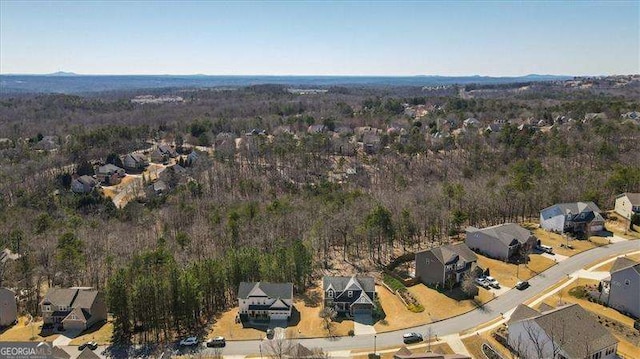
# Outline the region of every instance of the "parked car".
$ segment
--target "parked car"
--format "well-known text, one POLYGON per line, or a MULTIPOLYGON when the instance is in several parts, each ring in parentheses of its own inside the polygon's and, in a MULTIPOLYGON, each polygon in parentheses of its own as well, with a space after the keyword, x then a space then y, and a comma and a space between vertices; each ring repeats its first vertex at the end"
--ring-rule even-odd
POLYGON ((96 342, 94 341, 90 341, 82 344, 78 347, 78 350, 81 351, 85 349, 85 348, 89 348, 91 350, 96 350, 98 346, 96 342))
POLYGON ((194 346, 198 345, 198 341, 197 337, 189 337, 184 339, 183 339, 179 342, 179 346, 184 347, 194 346))
POLYGON ((539 251, 545 252, 550 254, 554 254, 553 252, 553 248, 550 246, 541 244, 536 247, 539 251))
POLYGON ((476 284, 486 289, 487 289, 491 286, 489 284, 484 277, 480 277, 475 279, 476 284))
POLYGON ((485 282, 489 284, 488 285, 496 289, 500 289, 500 285, 498 281, 494 278, 490 276, 485 276, 487 277, 484 277, 485 282))
POLYGON ((219 348, 227 346, 226 345, 226 342, 224 337, 219 336, 208 340, 207 339, 206 346, 209 347, 219 348))
POLYGON ((518 281, 515 286, 517 289, 522 290, 523 290, 530 286, 529 285, 528 281, 518 281))
POLYGON ((274 333, 273 329, 270 328, 266 330, 266 335, 267 339, 272 339, 274 335, 274 333))
POLYGON ((411 343, 422 342, 423 340, 423 338, 421 334, 413 332, 411 332, 403 334, 403 342, 406 344, 411 343))

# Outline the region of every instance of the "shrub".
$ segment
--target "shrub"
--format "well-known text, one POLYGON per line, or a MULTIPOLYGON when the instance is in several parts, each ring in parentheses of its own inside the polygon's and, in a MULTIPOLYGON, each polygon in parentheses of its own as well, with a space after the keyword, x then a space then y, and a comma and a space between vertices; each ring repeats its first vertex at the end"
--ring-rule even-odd
POLYGON ((394 291, 406 291, 406 288, 402 282, 391 276, 387 274, 384 274, 383 280, 385 284, 386 284, 394 291))
POLYGON ((355 334, 353 329, 352 329, 348 331, 348 335, 353 337, 355 334))

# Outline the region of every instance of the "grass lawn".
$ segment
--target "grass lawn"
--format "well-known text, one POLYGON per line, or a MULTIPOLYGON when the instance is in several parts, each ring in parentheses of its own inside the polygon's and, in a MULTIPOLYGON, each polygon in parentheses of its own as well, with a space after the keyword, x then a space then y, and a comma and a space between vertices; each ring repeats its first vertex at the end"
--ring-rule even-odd
POLYGON ((484 269, 489 268, 490 270, 490 275, 494 277, 503 286, 512 287, 516 284, 518 280, 527 280, 549 268, 556 264, 553 260, 552 260, 537 254, 531 254, 529 263, 526 266, 522 264, 518 267, 516 264, 508 263, 498 260, 492 259, 478 254, 478 265, 484 269))
MULTIPOLYGON (((612 261, 596 268, 594 269, 597 271, 610 271, 615 261, 612 261)), ((640 262, 640 253, 636 254, 627 256, 626 257, 633 260, 637 262, 640 262)))
MULTIPOLYGON (((540 240, 542 244, 550 246, 553 248, 554 253, 566 256, 571 256, 596 247, 596 244, 585 240, 569 240, 569 243, 574 249, 569 249, 561 247, 561 245, 565 245, 568 241, 562 236, 555 233, 546 231, 542 228, 538 228, 533 230, 534 235, 540 240)), ((601 243, 604 244, 609 243, 607 242, 609 241, 601 243)), ((600 242, 600 240, 596 240, 596 242, 600 242)))
MULTIPOLYGON (((309 301, 309 297, 318 297, 311 294, 321 291, 321 289, 314 289, 306 299, 302 298, 294 300, 294 306, 299 313, 299 320, 293 317, 291 325, 286 328, 287 336, 291 338, 304 338, 325 337, 329 336, 324 324, 323 320, 319 315, 322 308, 322 302, 313 301, 309 301)), ((223 336, 229 340, 244 340, 264 338, 266 334, 264 330, 249 328, 243 328, 241 323, 234 322, 238 312, 237 307, 221 314, 216 320, 209 332, 207 338, 211 338, 217 336, 223 336)), ((332 323, 332 335, 339 336, 346 336, 350 330, 353 330, 353 321, 349 320, 343 320, 341 321, 332 323)))
POLYGON ((94 341, 101 345, 106 345, 110 344, 113 332, 113 324, 112 320, 108 320, 104 325, 96 325, 83 333, 79 336, 73 339, 70 343, 70 345, 80 345, 86 342, 90 341, 94 341))
POLYGON ((51 342, 57 338, 59 334, 51 335, 46 337, 42 337, 39 335, 41 327, 43 323, 42 321, 34 322, 33 326, 27 325, 28 319, 27 317, 20 317, 17 324, 11 327, 0 334, 0 341, 37 341, 35 342, 46 341, 51 342))

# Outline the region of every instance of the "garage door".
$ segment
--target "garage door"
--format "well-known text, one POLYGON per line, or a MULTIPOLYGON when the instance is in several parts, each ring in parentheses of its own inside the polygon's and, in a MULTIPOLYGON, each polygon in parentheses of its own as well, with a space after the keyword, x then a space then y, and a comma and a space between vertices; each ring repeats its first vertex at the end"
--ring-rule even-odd
POLYGON ((590 230, 593 232, 595 232, 602 231, 603 229, 603 225, 593 225, 590 230))
POLYGON ((282 314, 278 313, 274 313, 270 316, 272 320, 286 320, 288 319, 288 315, 286 313, 282 314))

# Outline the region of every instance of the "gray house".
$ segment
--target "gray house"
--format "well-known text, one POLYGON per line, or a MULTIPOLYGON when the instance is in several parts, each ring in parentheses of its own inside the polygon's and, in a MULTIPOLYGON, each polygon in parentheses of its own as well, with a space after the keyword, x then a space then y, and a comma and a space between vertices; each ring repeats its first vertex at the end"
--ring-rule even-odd
POLYGON ((594 232, 600 231, 604 229, 604 219, 601 214, 602 212, 594 202, 576 202, 574 203, 562 203, 551 206, 540 211, 540 226, 544 229, 549 231, 564 232, 587 232, 587 230, 594 232))
POLYGON ((17 319, 17 306, 16 301, 15 294, 12 290, 5 288, 0 288, 0 327, 4 327, 9 326, 15 323, 17 319))
POLYGON ((83 175, 75 179, 71 183, 71 190, 75 193, 88 193, 92 191, 95 187, 97 185, 97 181, 92 177, 87 175, 83 175))
POLYGON ((103 295, 99 292, 91 288, 81 287, 73 287, 71 288, 51 288, 40 303, 40 308, 45 326, 58 325, 62 324, 65 329, 78 330, 84 330, 97 323, 106 321, 107 317, 107 311, 105 301, 103 295))
POLYGON ((150 164, 146 156, 140 153, 132 153, 125 155, 122 162, 125 169, 131 171, 142 171, 150 164))
POLYGON ((119 167, 112 164, 105 164, 104 166, 99 166, 96 172, 96 178, 103 184, 108 186, 117 184, 121 182, 122 178, 126 175, 125 170, 119 167))
POLYGON ((608 305, 616 309, 621 312, 630 314, 636 318, 640 318, 640 263, 625 257, 618 257, 614 263, 610 271, 609 288, 609 294, 608 305))
POLYGON ((424 283, 428 285, 443 285, 447 283, 459 283, 465 274, 471 272, 476 268, 477 256, 465 243, 457 243, 423 251, 416 254, 416 276, 424 283))
POLYGON ((516 255, 530 252, 534 247, 537 241, 536 237, 528 230, 514 223, 507 223, 480 229, 471 226, 466 229, 466 238, 465 242, 469 248, 497 259, 508 260, 516 255))
POLYGON ((375 306, 375 300, 376 296, 375 289, 375 282, 372 277, 340 276, 325 276, 323 279, 324 301, 325 307, 332 307, 336 310, 338 314, 347 314, 351 316, 358 314, 371 315, 375 306))

